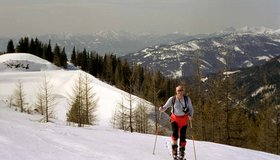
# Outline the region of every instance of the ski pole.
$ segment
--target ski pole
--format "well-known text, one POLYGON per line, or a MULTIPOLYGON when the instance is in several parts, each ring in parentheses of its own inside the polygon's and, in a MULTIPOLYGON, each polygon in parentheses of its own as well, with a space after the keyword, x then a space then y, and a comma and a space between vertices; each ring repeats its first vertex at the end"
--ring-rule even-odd
POLYGON ((193 143, 194 152, 195 160, 197 160, 196 153, 195 145, 194 140, 193 132, 192 127, 192 120, 190 120, 190 127, 192 132, 192 136, 191 134, 193 143))
MULTIPOLYGON (((158 126, 156 130, 156 135, 154 145, 153 151, 153 155, 155 155, 155 151, 157 140, 157 138, 159 130, 160 125, 157 124, 158 126)), ((161 115, 161 111, 160 113, 158 123, 160 123, 161 115)))

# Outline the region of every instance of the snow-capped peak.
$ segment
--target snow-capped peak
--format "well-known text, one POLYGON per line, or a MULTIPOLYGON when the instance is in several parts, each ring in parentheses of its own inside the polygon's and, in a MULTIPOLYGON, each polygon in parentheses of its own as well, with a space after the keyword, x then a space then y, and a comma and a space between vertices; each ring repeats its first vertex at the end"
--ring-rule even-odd
POLYGON ((241 32, 246 33, 256 33, 258 34, 271 33, 273 30, 269 28, 263 27, 250 27, 247 26, 237 29, 237 31, 243 33, 241 32))
POLYGON ((245 26, 240 28, 228 27, 219 32, 221 34, 240 33, 239 34, 245 33, 246 34, 250 33, 253 34, 270 34, 279 33, 279 31, 280 29, 276 30, 271 29, 266 27, 253 27, 245 26))

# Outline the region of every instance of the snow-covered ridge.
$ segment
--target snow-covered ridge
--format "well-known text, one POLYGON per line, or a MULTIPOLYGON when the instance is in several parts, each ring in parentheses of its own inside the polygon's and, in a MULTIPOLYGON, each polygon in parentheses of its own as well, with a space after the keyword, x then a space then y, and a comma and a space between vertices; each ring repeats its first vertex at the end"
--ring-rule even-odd
POLYGON ((46 60, 40 58, 36 56, 26 53, 10 53, 8 54, 0 55, 0 72, 6 71, 34 71, 53 70, 58 70, 59 68, 46 60))
POLYGON ((243 34, 241 33, 245 34, 247 33, 256 34, 280 34, 280 29, 276 29, 276 30, 270 28, 264 27, 255 27, 243 26, 245 27, 237 28, 230 27, 223 29, 225 30, 220 31, 219 33, 223 34, 224 33, 236 33, 243 34))

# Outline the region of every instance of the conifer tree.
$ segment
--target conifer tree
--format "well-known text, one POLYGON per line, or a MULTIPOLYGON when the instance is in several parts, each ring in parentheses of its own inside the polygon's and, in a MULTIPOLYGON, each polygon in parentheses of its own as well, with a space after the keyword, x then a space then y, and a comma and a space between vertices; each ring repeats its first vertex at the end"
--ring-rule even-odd
POLYGON ((128 126, 129 119, 128 115, 129 115, 128 111, 129 109, 124 105, 124 101, 122 98, 122 101, 118 103, 114 112, 113 121, 113 126, 116 128, 124 130, 128 130, 127 129, 129 125, 128 126))
POLYGON ((24 112, 25 108, 24 107, 25 101, 25 97, 24 88, 23 84, 21 80, 19 80, 16 86, 16 88, 14 92, 14 99, 16 102, 15 101, 16 106, 20 108, 20 112, 24 112))
POLYGON ((118 60, 116 56, 117 55, 115 55, 111 53, 110 56, 112 68, 112 73, 110 77, 111 80, 110 80, 113 85, 117 84, 116 83, 115 79, 114 74, 115 73, 118 62, 118 60))
POLYGON ((96 107, 97 101, 97 100, 93 91, 93 87, 91 86, 92 82, 89 78, 87 74, 87 73, 82 74, 81 72, 73 88, 73 94, 71 98, 71 102, 70 107, 71 107, 67 115, 67 121, 72 122, 78 123, 78 126, 81 127, 85 124, 95 124, 96 122, 96 116, 95 114, 97 106, 96 107))
POLYGON ((117 86, 121 89, 123 90, 126 88, 123 86, 124 82, 124 77, 122 76, 123 74, 122 68, 122 64, 120 60, 119 60, 117 64, 116 69, 114 73, 114 77, 116 85, 117 86))
POLYGON ((65 47, 64 46, 60 55, 60 63, 62 67, 66 69, 67 67, 67 56, 65 51, 65 47))
POLYGON ((129 125, 128 127, 130 128, 130 132, 134 132, 133 123, 133 106, 132 106, 134 99, 133 100, 132 89, 132 85, 131 81, 128 82, 130 82, 128 87, 129 93, 128 97, 126 97, 126 99, 129 103, 129 125))
POLYGON ((16 47, 16 52, 28 53, 29 51, 29 38, 27 37, 23 37, 25 38, 21 38, 19 41, 17 46, 16 47))
POLYGON ((85 100, 84 98, 85 104, 85 112, 84 110, 85 118, 85 124, 95 124, 97 120, 96 118, 97 104, 98 99, 97 101, 93 88, 94 89, 92 85, 93 83, 93 82, 90 78, 88 74, 84 74, 83 79, 84 83, 83 85, 83 89, 85 100))
POLYGON ((132 89, 131 86, 132 88, 131 83, 131 75, 132 73, 128 62, 126 61, 128 60, 125 60, 122 67, 122 75, 124 79, 124 82, 123 86, 126 86, 126 91, 129 91, 130 94, 131 92, 130 88, 131 89, 132 89))
POLYGON ((75 46, 72 51, 71 58, 70 62, 75 65, 77 65, 76 58, 77 58, 76 53, 76 51, 75 46))
POLYGON ((29 51, 27 52, 33 55, 37 55, 36 50, 36 48, 35 43, 33 38, 31 38, 29 46, 29 51))
POLYGON ((134 111, 134 115, 133 118, 134 116, 135 127, 134 127, 136 132, 143 133, 149 133, 150 129, 149 118, 148 116, 149 112, 148 114, 148 109, 146 105, 145 106, 144 102, 140 102, 137 107, 134 111))
POLYGON ((53 108, 52 108, 55 104, 55 97, 53 91, 53 87, 50 81, 47 77, 48 76, 44 75, 43 81, 38 91, 37 97, 37 101, 35 105, 37 106, 37 108, 41 114, 45 116, 45 122, 49 122, 49 118, 52 116, 53 112, 53 108))
POLYGON ((13 42, 13 40, 9 40, 7 47, 7 53, 14 53, 15 52, 15 48, 13 42))
POLYGON ((47 45, 45 43, 43 46, 42 54, 42 58, 46 60, 47 60, 47 56, 46 58, 47 52, 47 45))
POLYGON ((98 67, 98 62, 97 58, 98 56, 97 52, 93 51, 91 52, 90 52, 89 56, 88 67, 89 73, 94 76, 97 77, 97 73, 99 68, 98 67))
POLYGON ((81 68, 82 70, 87 72, 88 70, 88 53, 86 49, 84 47, 84 49, 81 55, 81 68))
POLYGON ((54 49, 54 53, 53 62, 56 66, 60 67, 61 65, 61 61, 60 60, 61 54, 60 47, 56 44, 54 49))
POLYGON ((195 80, 196 92, 195 90, 196 96, 195 94, 196 102, 197 102, 195 106, 197 107, 195 108, 197 111, 199 122, 200 122, 198 126, 202 127, 200 129, 200 131, 202 140, 206 140, 206 120, 205 115, 207 114, 205 110, 206 110, 202 97, 205 97, 203 96, 201 80, 202 78, 201 68, 200 56, 201 52, 200 50, 196 50, 195 53, 195 65, 194 70, 195 76, 195 80))
POLYGON ((143 80, 142 87, 143 91, 141 96, 146 98, 148 100, 153 100, 154 94, 152 89, 151 91, 151 82, 153 82, 153 78, 151 73, 150 72, 146 72, 143 80))
POLYGON ((47 61, 48 59, 48 61, 53 63, 54 56, 52 50, 51 43, 50 39, 48 45, 44 45, 43 56, 44 54, 47 61))
POLYGON ((42 42, 39 41, 38 38, 35 38, 34 45, 35 45, 35 49, 34 52, 35 50, 35 55, 41 58, 43 57, 43 48, 44 44, 43 46, 42 42))
POLYGON ((139 65, 137 65, 133 67, 132 76, 132 80, 134 84, 133 93, 137 95, 140 95, 141 91, 142 84, 144 79, 144 72, 143 68, 139 65))
POLYGON ((103 70, 103 77, 105 80, 106 81, 109 83, 111 83, 111 79, 113 78, 110 78, 114 76, 112 76, 113 74, 112 60, 109 55, 105 54, 104 56, 103 67, 102 66, 103 70))
POLYGON ((156 75, 155 74, 152 78, 152 82, 150 88, 151 92, 149 93, 152 93, 153 97, 152 97, 151 101, 154 105, 154 116, 155 120, 154 118, 155 126, 155 134, 158 130, 158 126, 160 125, 159 122, 160 124, 159 118, 162 118, 160 117, 159 116, 158 108, 159 104, 158 99, 158 94, 159 94, 161 90, 158 87, 159 84, 160 86, 161 81, 160 81, 158 76, 156 75))
POLYGON ((83 82, 81 73, 79 73, 79 76, 73 88, 73 94, 71 97, 70 109, 68 113, 67 114, 67 121, 69 122, 73 122, 78 123, 78 126, 81 127, 82 127, 85 122, 85 117, 83 117, 84 106, 83 93, 83 82))

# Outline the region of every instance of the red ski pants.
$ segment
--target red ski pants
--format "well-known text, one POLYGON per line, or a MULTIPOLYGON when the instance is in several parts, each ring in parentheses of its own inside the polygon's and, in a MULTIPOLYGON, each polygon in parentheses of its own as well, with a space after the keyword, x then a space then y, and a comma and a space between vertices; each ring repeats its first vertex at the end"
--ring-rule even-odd
POLYGON ((181 147, 185 147, 186 145, 186 134, 188 122, 188 117, 187 115, 181 116, 177 116, 173 114, 171 114, 170 119, 172 128, 172 132, 173 132, 171 136, 171 137, 173 141, 177 141, 179 137, 180 141, 180 143, 179 141, 181 147))

